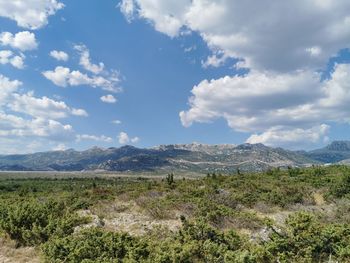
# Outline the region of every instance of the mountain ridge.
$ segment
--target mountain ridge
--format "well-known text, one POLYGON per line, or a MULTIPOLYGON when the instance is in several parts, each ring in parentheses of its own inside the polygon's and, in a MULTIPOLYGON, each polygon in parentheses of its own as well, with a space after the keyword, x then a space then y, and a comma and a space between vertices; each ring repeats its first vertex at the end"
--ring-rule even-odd
MULTIPOLYGON (((130 145, 126 145, 121 147, 111 147, 107 148, 95 147, 81 151, 77 151, 73 149, 58 151, 39 152, 30 154, 0 155, 0 170, 23 171, 91 171, 98 170, 122 172, 127 171, 137 172, 146 171, 183 171, 206 172, 236 172, 238 169, 244 171, 261 171, 276 167, 282 167, 295 166, 300 167, 323 163, 312 157, 313 152, 298 152, 284 149, 280 147, 276 148, 271 147, 261 144, 252 144, 246 143, 237 145, 229 144, 224 144, 212 145, 197 143, 189 144, 177 144, 161 145, 150 148, 138 148, 130 145)), ((343 149, 345 146, 338 145, 343 149)))
POLYGON ((342 140, 337 140, 339 141, 334 141, 322 148, 310 151, 305 153, 305 156, 323 163, 336 163, 344 161, 342 160, 350 159, 350 141, 342 140))

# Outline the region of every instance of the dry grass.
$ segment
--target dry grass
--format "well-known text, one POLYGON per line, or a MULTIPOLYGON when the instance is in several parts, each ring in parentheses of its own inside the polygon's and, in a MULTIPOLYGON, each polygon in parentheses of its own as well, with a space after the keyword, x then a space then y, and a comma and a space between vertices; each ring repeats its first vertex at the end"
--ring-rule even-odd
POLYGON ((100 201, 92 207, 90 209, 92 215, 96 215, 100 218, 103 218, 104 228, 110 231, 117 231, 126 232, 132 235, 138 236, 147 234, 160 228, 166 231, 177 231, 181 225, 181 221, 177 218, 167 218, 164 213, 165 212, 162 208, 152 205, 150 207, 149 202, 158 194, 154 193, 150 195, 142 195, 134 201, 130 201, 124 196, 119 197, 112 201, 100 201))
POLYGON ((39 250, 33 247, 24 247, 16 248, 15 243, 15 242, 7 239, 1 238, 0 239, 0 262, 3 263, 40 263, 39 250))
POLYGON ((323 194, 319 192, 315 192, 313 195, 314 200, 315 204, 319 206, 327 204, 326 203, 324 199, 323 194))
POLYGON ((116 199, 112 201, 105 201, 107 200, 100 201, 93 205, 90 209, 92 213, 99 216, 100 218, 111 219, 117 216, 119 213, 131 210, 135 210, 136 208, 134 203, 132 202, 123 201, 116 199))

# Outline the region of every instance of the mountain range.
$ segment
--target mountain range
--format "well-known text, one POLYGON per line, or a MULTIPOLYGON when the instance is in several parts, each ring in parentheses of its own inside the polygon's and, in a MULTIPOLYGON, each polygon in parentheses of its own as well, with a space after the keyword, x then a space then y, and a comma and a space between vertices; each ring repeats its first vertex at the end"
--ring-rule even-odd
POLYGON ((196 143, 186 144, 161 145, 153 148, 138 148, 131 146, 104 148, 94 147, 84 151, 71 150, 42 152, 30 154, 0 155, 0 170, 7 171, 111 171, 125 172, 164 171, 221 172, 236 172, 238 169, 242 171, 260 171, 275 167, 303 167, 315 164, 338 163, 350 164, 350 141, 335 141, 323 148, 311 151, 292 151, 281 148, 274 148, 259 144, 249 144, 233 145, 229 144, 219 145, 209 145, 196 143))

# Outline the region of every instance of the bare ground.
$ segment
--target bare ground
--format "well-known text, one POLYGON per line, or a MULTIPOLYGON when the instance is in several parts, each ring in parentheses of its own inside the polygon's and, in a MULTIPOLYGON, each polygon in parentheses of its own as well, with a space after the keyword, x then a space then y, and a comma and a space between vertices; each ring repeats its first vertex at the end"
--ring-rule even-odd
POLYGON ((78 213, 88 216, 92 219, 91 223, 85 226, 86 227, 100 226, 110 231, 126 232, 131 235, 140 236, 148 233, 153 230, 159 229, 159 228, 175 232, 181 227, 181 223, 180 219, 155 219, 143 212, 142 208, 132 201, 127 202, 119 200, 116 200, 112 202, 102 202, 95 206, 90 210, 83 210, 78 213))
POLYGON ((3 238, 0 238, 0 263, 38 263, 40 262, 39 251, 33 247, 26 247, 16 248, 14 242, 11 241, 3 238))

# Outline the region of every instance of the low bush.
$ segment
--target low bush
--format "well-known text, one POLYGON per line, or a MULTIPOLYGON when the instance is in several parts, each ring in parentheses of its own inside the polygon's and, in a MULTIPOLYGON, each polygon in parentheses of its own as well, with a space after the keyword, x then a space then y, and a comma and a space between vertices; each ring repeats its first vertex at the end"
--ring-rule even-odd
POLYGON ((136 262, 140 262, 149 256, 149 251, 147 243, 142 241, 138 238, 134 238, 127 234, 107 232, 97 228, 92 228, 84 230, 78 234, 65 237, 55 237, 41 247, 48 262, 86 262, 84 263, 102 262, 106 263, 111 262, 136 262))
POLYGON ((299 212, 289 217, 286 221, 286 227, 282 230, 273 232, 270 236, 270 241, 265 244, 265 253, 272 255, 281 262, 325 262, 331 258, 337 259, 340 262, 349 262, 350 258, 350 226, 347 224, 337 224, 333 223, 329 224, 321 224, 313 215, 303 212, 299 212))
POLYGON ((81 218, 80 218, 74 213, 66 208, 63 202, 48 201, 42 203, 36 200, 23 201, 14 203, 0 203, 0 229, 8 235, 12 239, 16 241, 18 246, 25 245, 36 245, 47 241, 52 236, 65 236, 71 234, 76 226, 86 220, 81 218))

